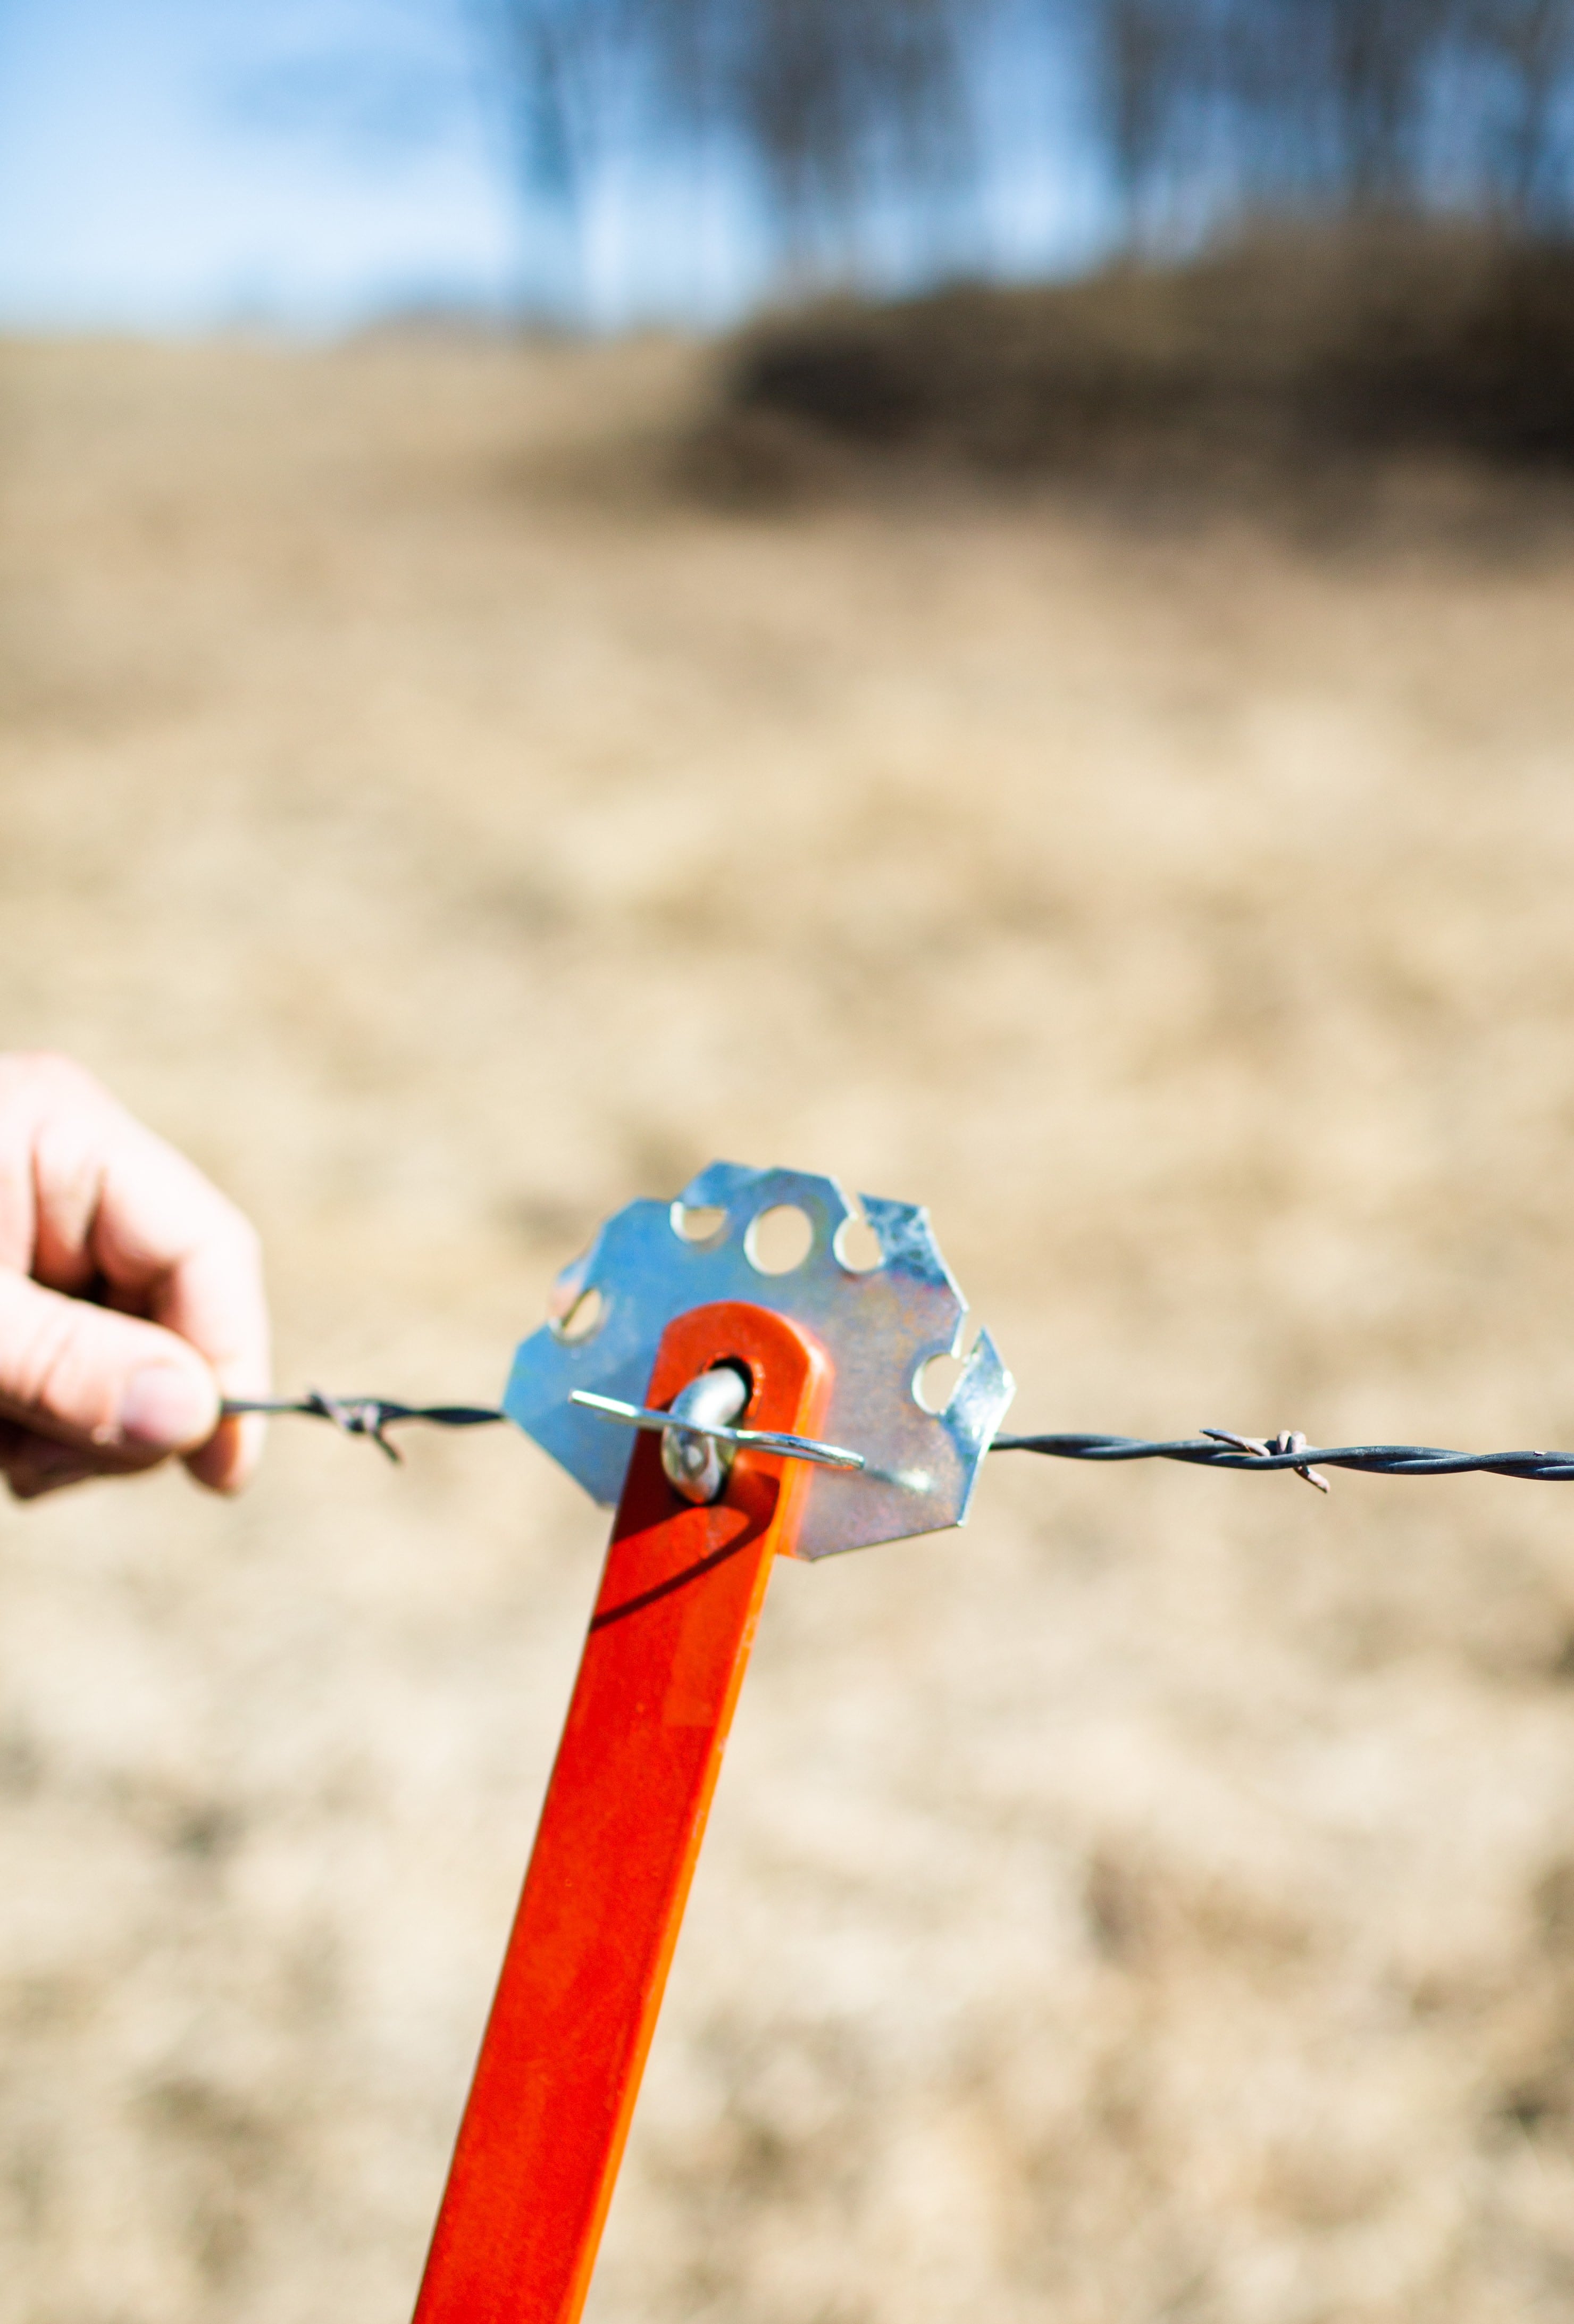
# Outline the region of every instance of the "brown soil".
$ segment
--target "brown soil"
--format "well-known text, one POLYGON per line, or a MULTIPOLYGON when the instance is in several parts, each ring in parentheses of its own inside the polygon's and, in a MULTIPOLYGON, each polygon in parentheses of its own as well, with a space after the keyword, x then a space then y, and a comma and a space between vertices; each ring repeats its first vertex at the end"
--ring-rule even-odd
MULTIPOLYGON (((578 353, 388 343, 325 354, 15 346, 0 355, 5 519, 0 760, 0 1034, 82 1055, 252 1206, 272 1249, 285 1381, 471 1398, 492 1395, 557 1265, 614 1204, 672 1189, 712 1153, 797 1162, 932 1205, 948 1256, 1017 1370, 1022 1424, 1183 1432, 1201 1423, 1485 1445, 1574 1443, 1574 548, 1309 545, 1237 521, 1147 530, 1051 501, 725 514, 668 495, 650 448, 689 406, 695 358, 661 346, 578 353)), ((591 2309, 597 2324, 1477 2324, 1574 2317, 1574 1496, 1500 1480, 1338 1483, 1059 1467, 999 1459, 968 1532, 778 1574, 591 2309)), ((415 1442, 402 1471, 305 1425, 278 1429, 259 1488, 231 1508, 167 1479, 0 1517, 0 2318, 4 2324, 368 2324, 405 2315, 593 1591, 604 1519, 517 1437, 415 1442)))

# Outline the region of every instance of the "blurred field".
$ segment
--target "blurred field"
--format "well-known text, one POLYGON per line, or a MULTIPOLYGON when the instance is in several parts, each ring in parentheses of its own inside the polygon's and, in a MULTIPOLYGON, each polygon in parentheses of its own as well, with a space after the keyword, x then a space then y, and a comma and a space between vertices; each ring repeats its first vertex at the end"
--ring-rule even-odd
MULTIPOLYGON (((662 444, 694 397, 693 356, 657 345, 584 353, 391 341, 323 354, 12 346, 0 354, 0 1030, 79 1053, 253 1207, 270 1240, 284 1382, 485 1398, 560 1262, 606 1210, 719 1154, 803 1164, 932 1205, 947 1255, 1017 1371, 1021 1424, 1183 1432, 1200 1423, 1482 1445, 1574 1443, 1574 538, 1463 547, 1422 516, 1334 549, 1238 518, 1168 530, 1050 497, 728 513, 682 499, 662 444)), ((968 1532, 777 1575, 597 2285, 594 2324, 1477 2324, 1574 2317, 1574 1493, 1497 1480, 1336 1485, 1000 1461, 968 1532)), ((0 1518, 0 2324, 368 2324, 405 2315, 594 1588, 604 1519, 520 1440, 413 1441, 402 1472, 303 1425, 278 1430, 258 1489, 222 1507, 170 1477, 0 1518)))

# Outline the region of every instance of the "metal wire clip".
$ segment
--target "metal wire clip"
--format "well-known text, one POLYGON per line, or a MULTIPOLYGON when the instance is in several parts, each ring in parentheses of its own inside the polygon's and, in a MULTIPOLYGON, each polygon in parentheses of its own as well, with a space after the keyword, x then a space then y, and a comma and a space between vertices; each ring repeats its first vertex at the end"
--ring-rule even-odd
MULTIPOLYGON (((637 1406, 584 1389, 570 1390, 570 1401, 637 1430, 661 1432, 663 1439, 697 1437, 738 1449, 745 1448, 842 1470, 862 1471, 867 1465, 863 1455, 845 1448, 788 1434, 738 1427, 697 1417, 691 1410, 681 1410, 682 1398, 677 1399, 673 1409, 665 1411, 637 1406)), ((701 1383, 696 1380, 682 1394, 686 1397, 701 1383)))

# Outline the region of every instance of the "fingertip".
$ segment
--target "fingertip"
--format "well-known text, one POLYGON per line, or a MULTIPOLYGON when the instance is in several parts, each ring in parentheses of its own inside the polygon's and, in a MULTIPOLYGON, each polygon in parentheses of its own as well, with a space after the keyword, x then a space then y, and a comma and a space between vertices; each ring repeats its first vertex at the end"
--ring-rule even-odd
POLYGON ((115 1435, 131 1451, 159 1455, 193 1452, 211 1440, 218 1415, 218 1391, 209 1368, 193 1352, 173 1341, 169 1354, 138 1365, 125 1379, 119 1396, 115 1435))

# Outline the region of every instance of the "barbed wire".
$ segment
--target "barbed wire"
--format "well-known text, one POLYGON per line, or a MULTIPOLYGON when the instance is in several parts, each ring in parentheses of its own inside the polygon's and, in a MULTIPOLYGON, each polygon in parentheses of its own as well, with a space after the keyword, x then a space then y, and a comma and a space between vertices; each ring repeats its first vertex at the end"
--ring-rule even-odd
MULTIPOLYGON (((1402 1478, 1486 1473, 1536 1481, 1574 1481, 1574 1452, 1531 1449, 1477 1454, 1414 1443, 1380 1443, 1331 1447, 1312 1446, 1302 1432, 1284 1430, 1273 1438, 1257 1438, 1219 1428, 1204 1428, 1193 1438, 1156 1440, 1082 1432, 997 1435, 988 1449, 993 1452, 1018 1452, 1097 1463, 1161 1460, 1232 1471, 1291 1471, 1326 1493, 1330 1489, 1320 1468, 1402 1478)), ((415 1406, 377 1397, 336 1397, 314 1388, 299 1398, 230 1399, 222 1406, 224 1416, 297 1415, 326 1420, 348 1435, 368 1438, 395 1462, 401 1457, 386 1433, 391 1427, 413 1422, 453 1429, 493 1425, 508 1417, 500 1408, 456 1405, 415 1406)))
POLYGON ((346 1435, 365 1437, 375 1443, 396 1464, 403 1457, 386 1434, 389 1426, 413 1421, 447 1428, 465 1428, 495 1424, 508 1417, 500 1408, 455 1405, 415 1406, 376 1397, 336 1397, 313 1388, 299 1398, 226 1399, 221 1406, 221 1416, 227 1419, 253 1415, 309 1416, 327 1420, 346 1435))
POLYGON ((1371 1474, 1407 1477, 1488 1473, 1537 1481, 1574 1481, 1574 1452, 1530 1449, 1477 1454, 1420 1444, 1384 1443, 1332 1447, 1312 1446, 1301 1432, 1283 1431, 1274 1439, 1249 1438, 1224 1429, 1203 1429, 1196 1438, 1164 1441, 1078 1433, 997 1436, 990 1449, 994 1452, 1027 1451, 1052 1457, 1105 1462, 1159 1459, 1238 1471, 1292 1471, 1325 1491, 1330 1488, 1313 1465, 1371 1474))

